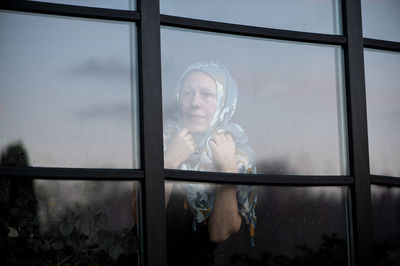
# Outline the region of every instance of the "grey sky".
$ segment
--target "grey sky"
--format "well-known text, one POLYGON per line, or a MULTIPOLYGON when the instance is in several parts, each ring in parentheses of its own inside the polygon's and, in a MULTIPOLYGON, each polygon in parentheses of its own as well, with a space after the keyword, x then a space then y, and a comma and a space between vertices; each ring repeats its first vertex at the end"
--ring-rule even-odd
POLYGON ((366 85, 367 99, 370 162, 371 173, 381 175, 388 175, 400 177, 400 90, 400 53, 389 52, 367 49, 364 54, 365 58, 366 85))
POLYGON ((291 30, 316 32, 332 34, 341 34, 340 15, 340 0, 270 0, 269 1, 261 0, 244 1, 240 0, 231 0, 227 1, 221 0, 205 0, 201 1, 195 0, 160 0, 160 7, 161 13, 171 15, 218 21, 231 23, 291 30))
MULTIPOLYGON (((31 164, 37 166, 90 167, 132 167, 132 141, 131 80, 130 71, 135 72, 137 68, 130 68, 130 24, 97 22, 86 20, 57 18, 46 16, 34 16, 2 12, 0 16, 0 33, 2 40, 0 47, 0 78, 1 82, 0 99, 0 146, 2 150, 10 142, 20 140, 25 144, 31 159, 31 164)), ((134 50, 136 41, 132 40, 134 50)))

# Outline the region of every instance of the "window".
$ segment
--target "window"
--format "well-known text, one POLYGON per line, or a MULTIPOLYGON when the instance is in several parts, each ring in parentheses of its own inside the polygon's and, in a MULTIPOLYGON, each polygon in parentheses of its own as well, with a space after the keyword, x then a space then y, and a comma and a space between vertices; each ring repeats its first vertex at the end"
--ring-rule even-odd
MULTIPOLYGON (((76 263, 71 253, 87 259, 86 264, 93 258, 120 265, 167 265, 167 257, 175 252, 170 242, 171 222, 166 205, 170 193, 179 193, 179 189, 213 197, 207 190, 234 194, 237 198, 246 193, 244 199, 257 198, 257 219, 237 203, 240 229, 227 240, 215 245, 210 263, 214 265, 291 264, 295 262, 342 265, 372 265, 377 261, 391 263, 398 255, 398 229, 394 227, 389 214, 398 211, 397 189, 400 185, 395 159, 382 166, 382 140, 391 142, 387 149, 396 157, 396 129, 382 133, 382 127, 396 125, 386 121, 391 110, 391 119, 397 123, 396 109, 382 110, 376 102, 399 96, 398 89, 390 79, 395 78, 400 45, 396 36, 397 15, 391 15, 389 20, 371 18, 371 0, 334 0, 316 4, 312 1, 257 1, 251 2, 236 1, 228 7, 191 1, 138 0, 134 1, 7 1, 0 2, 0 145, 2 160, 0 168, 3 207, 1 219, 6 251, 27 252, 25 257, 6 257, 10 264, 31 262, 37 253, 46 254, 56 263, 76 263), (217 62, 218 68, 226 68, 237 87, 237 98, 223 98, 232 103, 222 114, 235 112, 230 122, 240 126, 247 136, 230 133, 236 148, 241 140, 254 151, 254 167, 243 167, 244 171, 232 171, 204 158, 210 167, 200 167, 190 163, 164 168, 165 130, 174 113, 180 113, 186 127, 190 127, 182 98, 187 87, 194 92, 199 88, 187 81, 206 74, 215 93, 223 82, 200 66, 200 62, 217 62), (382 74, 392 75, 384 81, 390 85, 380 90, 382 74), (391 246, 380 245, 392 236, 391 246)), ((219 96, 202 93, 203 97, 211 97, 211 116, 193 118, 198 124, 206 118, 208 127, 221 104, 219 96)), ((205 230, 210 239, 219 240, 203 222, 193 224, 194 229, 205 230)), ((383 9, 395 14, 399 4, 382 0, 383 9)), ((191 136, 194 151, 198 136, 191 136)), ((179 206, 176 217, 180 217, 183 199, 179 206)), ((201 210, 195 208, 188 202, 188 211, 201 210)), ((178 259, 176 265, 187 262, 178 259)), ((191 135, 196 128, 187 129, 191 135)))

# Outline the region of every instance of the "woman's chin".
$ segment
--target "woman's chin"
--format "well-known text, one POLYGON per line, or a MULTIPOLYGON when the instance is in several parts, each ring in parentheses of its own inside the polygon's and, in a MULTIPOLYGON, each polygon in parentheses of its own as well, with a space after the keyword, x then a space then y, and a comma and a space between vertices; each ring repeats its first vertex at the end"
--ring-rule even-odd
POLYGON ((199 134, 204 133, 206 132, 208 127, 207 126, 197 125, 192 125, 188 127, 189 131, 193 134, 199 134))

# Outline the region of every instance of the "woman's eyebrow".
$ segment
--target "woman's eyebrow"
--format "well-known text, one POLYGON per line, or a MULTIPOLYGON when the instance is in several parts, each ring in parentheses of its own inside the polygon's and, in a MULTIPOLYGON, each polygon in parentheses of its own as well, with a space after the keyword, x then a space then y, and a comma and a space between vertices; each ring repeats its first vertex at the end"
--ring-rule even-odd
POLYGON ((200 89, 212 91, 214 92, 215 90, 215 88, 207 85, 208 86, 204 86, 200 87, 200 89))

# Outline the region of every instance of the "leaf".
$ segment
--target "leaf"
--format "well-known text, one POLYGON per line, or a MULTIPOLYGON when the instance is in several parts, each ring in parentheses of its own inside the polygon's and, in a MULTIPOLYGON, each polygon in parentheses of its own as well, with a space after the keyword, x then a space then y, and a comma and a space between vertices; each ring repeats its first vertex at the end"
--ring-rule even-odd
POLYGON ((52 248, 54 248, 56 250, 60 250, 64 247, 64 243, 62 241, 59 241, 55 242, 51 244, 52 248))
POLYGON ((62 236, 66 237, 70 235, 72 232, 74 228, 73 224, 71 223, 62 223, 59 227, 59 232, 60 232, 62 236))
POLYGON ((114 240, 114 235, 109 231, 108 231, 103 230, 98 233, 100 234, 98 234, 101 241, 104 246, 109 246, 113 244, 114 240))
POLYGON ((100 214, 98 217, 97 221, 98 225, 99 226, 101 227, 107 224, 108 220, 107 216, 103 214, 100 214))
POLYGON ((121 246, 120 245, 116 245, 114 246, 109 250, 109 254, 112 259, 117 260, 119 256, 123 253, 123 250, 121 246))

